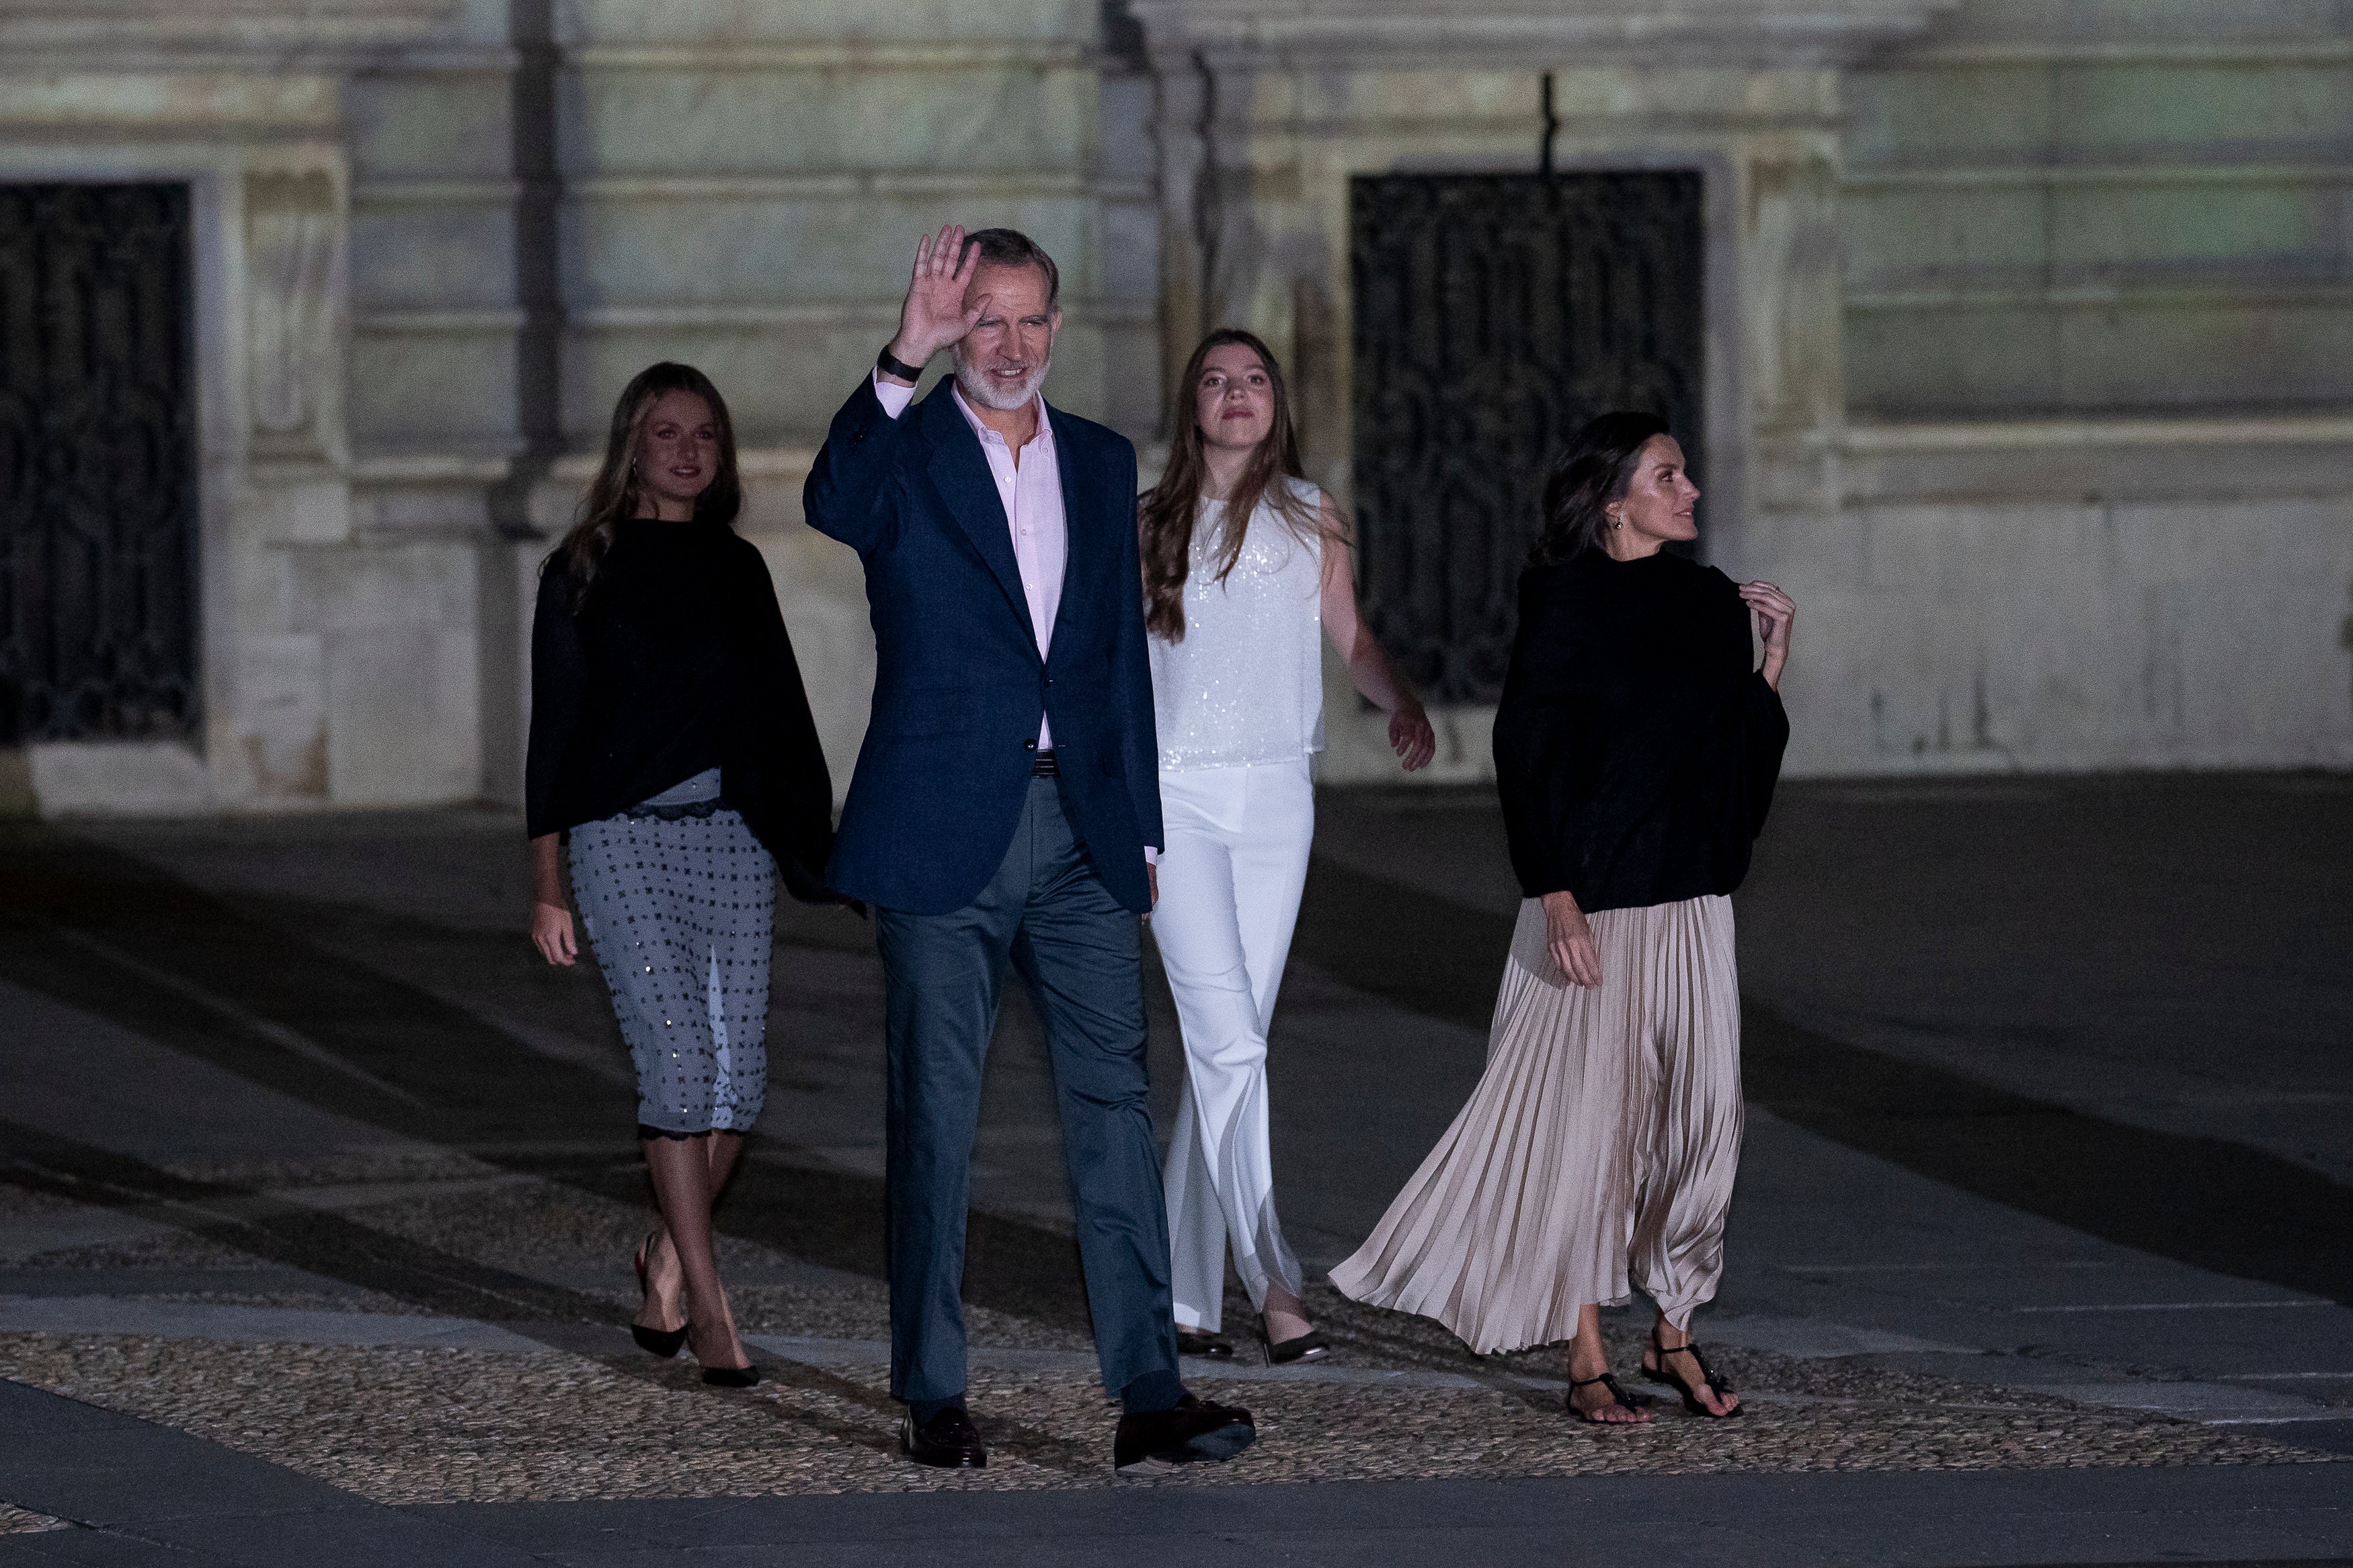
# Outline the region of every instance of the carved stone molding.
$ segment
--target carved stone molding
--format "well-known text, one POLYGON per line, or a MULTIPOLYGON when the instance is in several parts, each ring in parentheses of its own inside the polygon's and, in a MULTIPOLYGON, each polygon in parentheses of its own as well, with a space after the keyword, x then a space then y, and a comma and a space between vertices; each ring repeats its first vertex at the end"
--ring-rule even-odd
POLYGON ((1959 0, 1521 0, 1477 5, 1453 5, 1441 0, 1130 0, 1155 51, 1183 55, 1250 53, 1272 65, 1312 59, 1347 64, 1407 63, 1517 65, 1642 63, 1658 66, 1830 64, 1850 59, 1890 41, 1916 35, 1959 0))
POLYGON ((332 331, 331 296, 342 218, 334 181, 325 171, 249 173, 245 182, 249 390, 258 453, 324 457, 332 447, 332 385, 340 359, 332 331))
POLYGON ((0 8, 0 58, 15 68, 68 64, 79 68, 216 68, 241 61, 261 69, 353 69, 430 40, 447 30, 459 10, 459 0, 31 0, 0 8))

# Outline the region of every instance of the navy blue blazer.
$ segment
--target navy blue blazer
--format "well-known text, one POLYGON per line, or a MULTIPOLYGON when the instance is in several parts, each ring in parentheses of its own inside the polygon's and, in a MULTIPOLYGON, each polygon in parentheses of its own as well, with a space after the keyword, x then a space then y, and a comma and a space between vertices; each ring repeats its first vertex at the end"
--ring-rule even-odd
POLYGON ((1001 865, 1022 812, 1042 717, 1049 719, 1065 800, 1097 874, 1119 903, 1142 914, 1151 908, 1144 850, 1163 846, 1156 773, 1157 747, 1142 610, 1134 446, 1114 431, 1049 406, 1070 537, 1064 582, 1048 656, 1039 657, 1002 502, 980 443, 944 382, 895 421, 886 414, 868 377, 836 416, 804 488, 805 517, 813 527, 856 550, 863 560, 878 659, 871 720, 839 824, 827 879, 842 895, 906 913, 947 914, 973 901, 1001 865))

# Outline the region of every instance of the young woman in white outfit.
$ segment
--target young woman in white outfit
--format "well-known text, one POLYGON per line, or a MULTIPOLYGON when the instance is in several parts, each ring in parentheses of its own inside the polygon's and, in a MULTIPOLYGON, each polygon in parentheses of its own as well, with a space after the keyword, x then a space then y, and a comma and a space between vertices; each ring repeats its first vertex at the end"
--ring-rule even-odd
POLYGON ((1311 755, 1324 748, 1321 639, 1328 635, 1358 691, 1390 715, 1389 741, 1409 771, 1429 763, 1436 740, 1420 703, 1391 668, 1357 614, 1346 526, 1328 498, 1303 478, 1280 367, 1261 342, 1245 331, 1219 330, 1194 353, 1182 383, 1194 405, 1173 445, 1166 475, 1141 504, 1142 551, 1166 837, 1152 925, 1182 1025, 1188 1072, 1165 1174, 1179 1348, 1187 1354, 1230 1356, 1219 1332, 1227 1252, 1255 1308, 1270 1361, 1293 1362, 1325 1349, 1304 1312, 1300 1266, 1282 1238, 1272 1199, 1266 1068, 1267 1029, 1297 916, 1314 828, 1311 755))

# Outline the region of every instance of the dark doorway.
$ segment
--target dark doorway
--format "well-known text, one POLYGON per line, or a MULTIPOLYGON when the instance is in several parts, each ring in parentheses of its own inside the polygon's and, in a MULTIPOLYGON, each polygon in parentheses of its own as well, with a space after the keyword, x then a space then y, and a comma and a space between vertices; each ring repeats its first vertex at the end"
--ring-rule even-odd
POLYGON ((192 363, 190 192, 182 184, 0 184, 0 745, 54 740, 170 738, 192 733, 197 715, 195 562, 197 471, 192 363))
POLYGON ((1354 465, 1361 587, 1370 622, 1393 657, 1429 698, 1452 703, 1492 703, 1500 692, 1514 629, 1515 586, 1536 528, 1546 465, 1554 449, 1593 415, 1625 407, 1662 413, 1674 426, 1694 472, 1703 476, 1702 176, 1694 171, 1556 174, 1362 176, 1352 181, 1354 465))

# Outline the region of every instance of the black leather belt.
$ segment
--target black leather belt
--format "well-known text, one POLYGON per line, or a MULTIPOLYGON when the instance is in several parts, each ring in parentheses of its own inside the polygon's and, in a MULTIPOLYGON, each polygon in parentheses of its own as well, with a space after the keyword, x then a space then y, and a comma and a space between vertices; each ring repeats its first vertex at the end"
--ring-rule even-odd
POLYGON ((1059 773, 1055 752, 1051 750, 1037 753, 1033 759, 1032 777, 1057 777, 1059 773))

